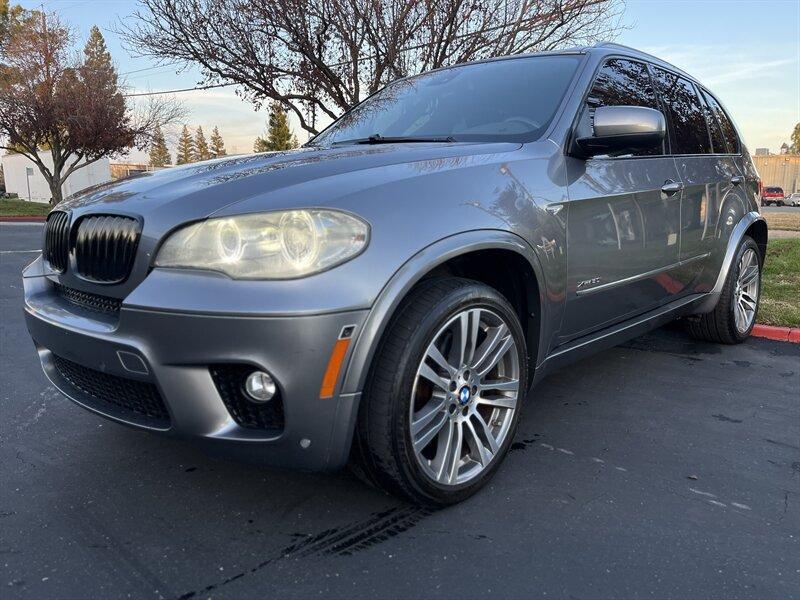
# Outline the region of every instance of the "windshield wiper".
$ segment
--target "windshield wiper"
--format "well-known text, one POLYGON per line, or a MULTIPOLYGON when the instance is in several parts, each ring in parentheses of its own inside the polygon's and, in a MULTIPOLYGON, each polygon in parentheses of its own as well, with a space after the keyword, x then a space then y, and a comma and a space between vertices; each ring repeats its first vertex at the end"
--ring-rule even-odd
POLYGON ((333 145, 348 144, 379 144, 402 143, 413 143, 440 142, 451 143, 457 141, 451 136, 383 136, 379 134, 375 134, 366 138, 362 138, 338 141, 333 143, 333 145))

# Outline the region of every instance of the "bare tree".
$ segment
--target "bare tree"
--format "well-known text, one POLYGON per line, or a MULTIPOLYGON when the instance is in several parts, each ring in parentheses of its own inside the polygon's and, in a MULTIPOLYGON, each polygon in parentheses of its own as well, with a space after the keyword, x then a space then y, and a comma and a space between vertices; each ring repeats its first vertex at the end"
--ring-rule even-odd
POLYGON ((180 106, 170 99, 152 99, 144 106, 133 107, 126 102, 118 81, 118 76, 99 30, 95 26, 80 58, 71 56, 72 34, 56 15, 32 10, 19 16, 9 26, 8 43, 3 46, 0 68, 0 147, 25 155, 36 165, 46 180, 51 192, 52 202, 57 203, 62 199, 62 187, 72 173, 107 156, 122 152, 132 147, 145 148, 156 128, 176 120, 183 114, 180 106), (53 163, 51 168, 42 158, 43 152, 49 152, 53 163))
POLYGON ((242 96, 258 105, 267 100, 278 101, 296 116, 304 129, 316 134, 318 116, 334 118, 393 79, 474 59, 552 49, 614 37, 619 30, 624 0, 141 0, 144 9, 136 13, 133 21, 121 25, 121 32, 132 51, 158 59, 201 66, 206 84, 234 83, 242 96))

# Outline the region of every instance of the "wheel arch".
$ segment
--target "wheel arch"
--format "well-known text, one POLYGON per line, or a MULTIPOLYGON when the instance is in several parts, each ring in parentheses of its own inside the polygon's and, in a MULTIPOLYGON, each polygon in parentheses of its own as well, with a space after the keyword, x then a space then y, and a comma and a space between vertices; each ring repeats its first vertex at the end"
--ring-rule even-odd
POLYGON ((762 264, 766 256, 766 252, 768 240, 768 228, 765 220, 762 218, 752 222, 745 231, 745 235, 747 235, 754 239, 759 248, 761 256, 762 264))
POLYGON ((703 314, 712 311, 715 307, 718 301, 742 238, 747 235, 753 238, 758 246, 763 260, 765 255, 768 238, 768 229, 765 219, 758 213, 754 211, 745 214, 734 227, 729 237, 722 263, 715 284, 703 302, 696 308, 695 314, 703 314))
POLYGON ((393 276, 384 287, 373 305, 355 344, 342 384, 341 393, 350 394, 359 392, 363 389, 370 366, 380 341, 395 311, 415 285, 427 277, 448 274, 475 279, 493 287, 506 297, 520 315, 522 325, 526 333, 531 369, 538 363, 538 352, 546 346, 541 339, 547 312, 547 306, 543 297, 544 283, 541 266, 535 253, 522 238, 508 231, 496 230, 478 230, 450 236, 427 247, 408 260, 393 276), (510 268, 522 268, 522 272, 509 280, 503 277, 510 268), (493 261, 500 261, 500 270, 493 261))
POLYGON ((509 249, 490 248, 482 250, 473 250, 456 256, 439 265, 422 277, 421 281, 430 277, 443 276, 454 276, 478 281, 496 290, 513 306, 525 334, 528 359, 528 382, 531 382, 537 360, 540 341, 539 336, 541 329, 541 301, 539 281, 531 264, 522 254, 509 249))

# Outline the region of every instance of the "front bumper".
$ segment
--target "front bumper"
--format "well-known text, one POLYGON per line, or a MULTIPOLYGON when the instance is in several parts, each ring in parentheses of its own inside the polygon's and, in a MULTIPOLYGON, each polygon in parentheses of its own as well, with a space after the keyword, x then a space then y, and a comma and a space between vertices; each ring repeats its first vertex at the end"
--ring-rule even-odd
MULTIPOLYGON (((240 316, 224 314, 188 314, 122 306, 116 315, 98 314, 56 295, 53 282, 46 276, 24 277, 26 325, 35 343, 46 375, 61 392, 83 407, 114 420, 136 427, 203 441, 215 451, 278 466, 315 470, 340 468, 346 463, 360 393, 340 394, 338 381, 332 398, 320 398, 320 387, 334 346, 343 328, 354 326, 353 343, 359 334, 368 310, 359 310, 300 316, 240 316), (281 430, 263 430, 239 424, 225 404, 210 369, 216 365, 248 365, 270 372, 277 382, 283 407, 283 426, 281 430), (165 422, 147 419, 104 401, 64 376, 59 359, 89 369, 91 373, 105 375, 106 384, 119 378, 156 387, 169 415, 165 422)), ((350 343, 339 378, 345 373, 354 344, 350 343)))

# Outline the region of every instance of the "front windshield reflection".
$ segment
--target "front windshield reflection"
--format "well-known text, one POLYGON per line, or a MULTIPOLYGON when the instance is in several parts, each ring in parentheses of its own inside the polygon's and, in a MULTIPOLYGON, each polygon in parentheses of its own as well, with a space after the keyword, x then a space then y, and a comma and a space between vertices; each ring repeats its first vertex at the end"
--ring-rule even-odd
POLYGON ((456 141, 528 141, 539 138, 550 122, 575 72, 580 57, 572 55, 550 55, 500 60, 449 68, 392 83, 343 116, 311 142, 315 147, 361 141, 376 135, 388 138, 452 138, 456 141))

